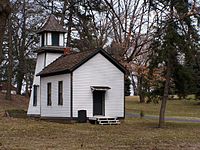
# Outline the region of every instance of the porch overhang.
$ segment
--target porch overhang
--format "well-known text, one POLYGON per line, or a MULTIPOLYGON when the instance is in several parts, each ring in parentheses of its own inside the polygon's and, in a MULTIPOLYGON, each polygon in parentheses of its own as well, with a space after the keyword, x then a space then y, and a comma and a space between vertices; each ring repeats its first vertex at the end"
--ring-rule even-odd
POLYGON ((94 91, 106 91, 112 88, 109 87, 107 86, 91 86, 92 93, 94 91))

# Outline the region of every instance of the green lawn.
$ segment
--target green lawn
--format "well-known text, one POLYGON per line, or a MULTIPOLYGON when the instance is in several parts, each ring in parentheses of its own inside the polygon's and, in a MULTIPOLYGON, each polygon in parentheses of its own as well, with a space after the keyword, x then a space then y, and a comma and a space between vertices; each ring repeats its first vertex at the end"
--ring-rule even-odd
MULTIPOLYGON (((21 108, 26 109, 28 104, 24 105, 22 103, 21 97, 17 97, 21 103, 14 104, 14 102, 4 102, 0 101, 0 149, 14 149, 18 150, 25 149, 31 150, 40 149, 48 149, 52 150, 57 149, 65 149, 70 150, 83 149, 87 150, 94 149, 104 149, 131 150, 136 149, 140 150, 177 149, 185 150, 192 149, 200 149, 200 123, 183 123, 167 122, 166 127, 162 129, 157 128, 157 120, 153 120, 133 118, 127 118, 119 125, 108 126, 94 125, 87 123, 83 124, 75 123, 58 123, 26 118, 15 118, 3 117, 3 113, 7 108, 11 109, 16 108, 14 109, 21 108)), ((141 109, 148 109, 143 111, 150 114, 156 114, 159 108, 159 105, 149 104, 138 104, 138 102, 132 98, 128 97, 126 103, 127 111, 132 112, 132 111, 137 112, 141 109)), ((195 114, 196 110, 197 105, 189 104, 190 107, 186 107, 186 103, 181 101, 170 101, 168 106, 171 111, 167 112, 171 115, 178 113, 181 114, 178 109, 182 108, 180 111, 184 112, 186 111, 195 114), (191 108, 193 107, 195 111, 191 108)))
MULTIPOLYGON (((200 118, 200 101, 192 100, 168 100, 167 105, 166 112, 166 116, 169 117, 195 117, 200 118)), ((149 104, 144 103, 142 104, 138 102, 139 98, 135 96, 131 96, 126 98, 126 108, 127 112, 132 113, 140 113, 141 109, 146 115, 159 115, 160 106, 161 102, 158 104, 151 103, 149 104)))

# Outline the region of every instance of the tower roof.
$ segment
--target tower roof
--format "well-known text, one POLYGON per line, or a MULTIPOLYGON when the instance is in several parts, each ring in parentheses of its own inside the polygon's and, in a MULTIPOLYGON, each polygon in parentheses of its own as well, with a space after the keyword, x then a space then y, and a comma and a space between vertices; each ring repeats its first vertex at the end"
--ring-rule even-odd
POLYGON ((50 15, 43 26, 42 27, 37 33, 40 33, 48 31, 53 32, 57 32, 66 33, 66 31, 61 24, 60 25, 57 19, 56 19, 54 15, 50 15))

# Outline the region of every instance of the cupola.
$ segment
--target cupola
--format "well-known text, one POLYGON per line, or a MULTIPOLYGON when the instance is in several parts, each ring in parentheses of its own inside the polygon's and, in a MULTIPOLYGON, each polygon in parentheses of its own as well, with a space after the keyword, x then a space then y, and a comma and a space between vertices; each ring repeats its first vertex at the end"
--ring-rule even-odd
POLYGON ((54 15, 50 15, 49 17, 41 29, 37 32, 40 36, 40 45, 41 49, 43 47, 64 47, 64 36, 66 32, 66 31, 63 27, 63 26, 59 24, 58 20, 56 19, 54 15))

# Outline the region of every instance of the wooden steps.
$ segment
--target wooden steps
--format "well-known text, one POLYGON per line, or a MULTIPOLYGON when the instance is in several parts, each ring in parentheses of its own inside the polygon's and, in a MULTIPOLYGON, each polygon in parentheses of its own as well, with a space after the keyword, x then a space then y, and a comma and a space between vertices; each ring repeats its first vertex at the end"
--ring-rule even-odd
POLYGON ((106 125, 119 125, 120 123, 120 122, 117 118, 113 117, 98 116, 94 116, 94 117, 88 119, 96 122, 95 123, 95 124, 106 125))

